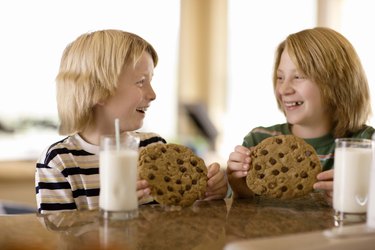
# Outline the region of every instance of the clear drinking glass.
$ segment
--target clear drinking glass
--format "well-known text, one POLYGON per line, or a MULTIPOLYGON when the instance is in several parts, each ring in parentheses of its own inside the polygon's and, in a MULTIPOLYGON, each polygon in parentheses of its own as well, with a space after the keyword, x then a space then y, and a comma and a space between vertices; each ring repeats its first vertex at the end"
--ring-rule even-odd
POLYGON ((338 138, 335 143, 334 176, 333 203, 333 207, 335 211, 335 225, 339 226, 350 223, 357 222, 362 222, 366 221, 367 206, 370 177, 370 173, 372 162, 372 140, 367 139, 349 138, 338 138))
POLYGON ((138 158, 139 138, 136 137, 129 134, 121 134, 120 136, 110 135, 102 136, 100 144, 100 154, 99 158, 100 162, 100 191, 99 204, 103 217, 107 219, 122 219, 124 220, 134 218, 138 216, 138 201, 136 191, 137 172, 138 158))

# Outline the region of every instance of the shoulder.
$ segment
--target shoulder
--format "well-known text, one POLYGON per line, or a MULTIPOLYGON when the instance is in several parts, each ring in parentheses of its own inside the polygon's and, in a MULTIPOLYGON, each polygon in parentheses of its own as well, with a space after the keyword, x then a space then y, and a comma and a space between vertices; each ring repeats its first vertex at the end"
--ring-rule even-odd
POLYGON ((44 150, 38 161, 38 163, 46 165, 49 165, 50 162, 58 158, 66 158, 67 156, 74 155, 84 155, 91 154, 81 149, 73 136, 68 136, 61 140, 52 144, 44 150))
POLYGON ((375 133, 375 129, 373 127, 365 125, 362 129, 352 135, 352 137, 357 138, 372 139, 373 134, 375 133))
POLYGON ((139 147, 141 148, 154 143, 167 143, 165 139, 158 134, 157 133, 147 132, 130 132, 134 135, 140 138, 140 143, 139 147))

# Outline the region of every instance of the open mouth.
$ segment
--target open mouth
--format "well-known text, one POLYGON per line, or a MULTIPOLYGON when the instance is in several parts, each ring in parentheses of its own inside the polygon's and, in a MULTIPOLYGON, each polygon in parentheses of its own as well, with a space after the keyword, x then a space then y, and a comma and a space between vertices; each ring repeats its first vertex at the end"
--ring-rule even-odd
POLYGON ((300 106, 305 102, 299 101, 295 101, 297 102, 284 102, 285 107, 290 108, 300 106))
POLYGON ((143 114, 147 111, 148 107, 139 107, 141 108, 137 108, 136 111, 142 113, 143 114))

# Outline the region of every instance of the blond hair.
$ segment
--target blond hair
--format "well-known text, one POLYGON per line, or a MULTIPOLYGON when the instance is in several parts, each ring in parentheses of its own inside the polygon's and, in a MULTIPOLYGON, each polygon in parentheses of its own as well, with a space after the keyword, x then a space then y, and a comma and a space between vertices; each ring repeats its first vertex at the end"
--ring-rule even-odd
POLYGON ((143 52, 147 52, 151 55, 155 67, 158 61, 158 56, 152 45, 137 35, 119 30, 102 30, 84 34, 80 36, 66 47, 63 53, 58 74, 56 78, 57 100, 58 113, 60 121, 59 133, 62 135, 68 135, 80 132, 92 122, 93 118, 93 107, 99 102, 105 100, 114 94, 116 90, 119 76, 124 67, 131 65, 135 65, 143 52))
MULTIPOLYGON (((322 99, 327 111, 330 112, 332 131, 335 138, 348 136, 360 130, 366 123, 371 113, 371 107, 369 89, 367 79, 359 58, 352 44, 341 34, 329 28, 318 27, 311 29, 307 29, 290 35, 277 47, 273 75, 273 85, 275 91, 277 79, 277 69, 279 65, 282 52, 286 48, 290 57, 299 70, 318 85, 321 93, 322 99)), ((279 109, 282 110, 281 103, 278 103, 279 109)))

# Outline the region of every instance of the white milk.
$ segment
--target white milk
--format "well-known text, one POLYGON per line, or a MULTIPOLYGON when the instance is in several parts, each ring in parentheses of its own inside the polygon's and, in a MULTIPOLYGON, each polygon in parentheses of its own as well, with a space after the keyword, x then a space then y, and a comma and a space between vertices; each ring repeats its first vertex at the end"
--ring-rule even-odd
MULTIPOLYGON (((369 194, 368 192, 369 198, 368 202, 367 217, 367 225, 372 228, 375 228, 375 149, 373 146, 373 158, 374 160, 372 162, 370 178, 369 189, 369 194)), ((373 137, 373 144, 374 146, 375 135, 373 137)))
POLYGON ((137 209, 138 203, 136 192, 137 169, 138 159, 138 152, 131 150, 122 150, 120 151, 112 150, 100 152, 100 208, 107 211, 129 211, 137 209))
POLYGON ((372 152, 371 148, 335 148, 334 173, 334 193, 333 206, 335 210, 348 213, 366 213, 367 207, 367 197, 369 185, 369 175, 372 162, 372 152), (362 205, 358 204, 362 202, 362 205))

